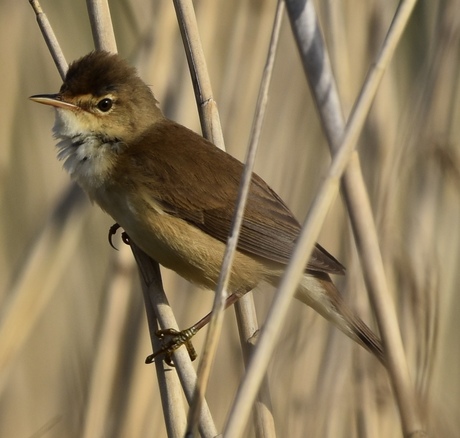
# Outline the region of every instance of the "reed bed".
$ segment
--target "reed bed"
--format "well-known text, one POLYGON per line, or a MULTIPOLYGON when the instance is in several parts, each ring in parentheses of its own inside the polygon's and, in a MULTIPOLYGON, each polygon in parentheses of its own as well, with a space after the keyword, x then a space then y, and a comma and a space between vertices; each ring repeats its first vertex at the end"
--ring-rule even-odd
MULTIPOLYGON (((62 83, 27 2, 7 0, 2 4, 0 58, 2 62, 0 136, 1 189, 0 244, 0 437, 99 437, 182 436, 189 407, 181 390, 171 397, 174 421, 165 423, 162 406, 162 391, 153 365, 144 365, 144 359, 152 350, 136 264, 129 248, 117 239, 118 253, 108 246, 107 232, 112 220, 88 202, 80 190, 72 185, 55 156, 51 134, 53 112, 27 102, 28 95, 57 91, 62 83)), ((460 12, 454 0, 418 3, 386 70, 356 147, 373 214, 390 299, 395 307, 410 377, 411 405, 428 436, 454 437, 459 429, 460 391, 460 345, 453 335, 458 332, 459 235, 460 115, 459 94, 460 12)), ((256 402, 258 414, 247 424, 243 436, 338 437, 396 437, 404 434, 391 377, 380 364, 310 310, 292 301, 264 380, 264 396, 256 402)), ((301 221, 305 218, 331 164, 327 142, 288 19, 284 13, 255 169, 282 197, 301 221)), ((278 2, 202 0, 194 2, 198 28, 227 151, 244 161, 278 2)), ((138 67, 141 77, 150 84, 166 115, 198 132, 202 130, 173 2, 136 0, 110 3, 118 52, 138 67)), ((381 46, 397 7, 397 2, 351 0, 347 2, 316 2, 316 8, 346 120, 349 116, 367 74, 381 46)), ((366 288, 360 245, 356 246, 345 195, 334 200, 317 240, 347 266, 347 277, 335 279, 352 307, 377 330, 366 288)), ((223 431, 246 369, 233 308, 224 313, 223 326, 206 393, 206 403, 216 431, 223 431)), ((68 62, 95 48, 85 2, 50 2, 41 2, 68 62)), ((214 294, 191 286, 171 272, 162 269, 163 286, 180 328, 188 327, 211 309, 214 294)), ((252 293, 260 327, 264 322, 275 293, 263 285, 252 293)), ((200 359, 206 337, 205 330, 193 340, 200 359)), ((176 371, 167 369, 163 377, 175 386, 176 371)), ((212 436, 211 429, 199 428, 203 436, 212 436)))

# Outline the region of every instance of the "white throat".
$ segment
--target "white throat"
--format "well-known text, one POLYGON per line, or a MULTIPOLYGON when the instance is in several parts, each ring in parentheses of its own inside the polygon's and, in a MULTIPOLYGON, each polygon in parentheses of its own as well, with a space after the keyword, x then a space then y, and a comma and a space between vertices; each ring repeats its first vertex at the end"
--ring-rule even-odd
POLYGON ((58 152, 58 159, 64 161, 64 167, 70 175, 72 179, 76 180, 84 189, 91 193, 94 190, 99 188, 106 182, 120 152, 125 149, 126 145, 118 139, 109 137, 101 132, 93 131, 85 128, 75 114, 68 110, 57 108, 55 123, 53 129, 55 138, 59 140, 57 144, 58 152))

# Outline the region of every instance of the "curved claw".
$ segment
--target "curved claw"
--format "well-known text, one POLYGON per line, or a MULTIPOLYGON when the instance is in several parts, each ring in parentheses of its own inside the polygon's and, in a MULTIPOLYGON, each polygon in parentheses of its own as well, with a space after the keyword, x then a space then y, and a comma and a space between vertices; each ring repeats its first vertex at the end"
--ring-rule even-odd
POLYGON ((170 339, 160 350, 146 357, 145 363, 148 364, 155 362, 156 358, 161 355, 164 355, 164 359, 167 364, 172 367, 175 366, 172 359, 172 355, 180 346, 185 345, 192 361, 196 360, 197 354, 190 339, 196 334, 197 330, 193 327, 182 331, 178 331, 174 329, 158 330, 155 334, 163 343, 166 336, 170 336, 170 339))
POLYGON ((130 240, 128 234, 124 231, 121 235, 122 240, 126 245, 130 245, 130 240))
POLYGON ((114 223, 109 229, 108 235, 108 239, 110 246, 114 249, 118 251, 118 249, 113 245, 112 238, 117 232, 117 231, 120 227, 121 226, 117 223, 114 223))

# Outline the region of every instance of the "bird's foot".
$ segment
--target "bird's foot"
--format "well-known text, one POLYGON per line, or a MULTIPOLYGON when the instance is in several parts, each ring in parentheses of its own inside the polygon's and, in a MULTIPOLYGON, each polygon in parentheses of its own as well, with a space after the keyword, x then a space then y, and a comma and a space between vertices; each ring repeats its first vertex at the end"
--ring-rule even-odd
POLYGON ((172 328, 163 330, 158 330, 155 334, 161 341, 163 345, 161 349, 147 357, 144 363, 149 364, 155 362, 158 356, 164 355, 164 360, 168 365, 173 367, 175 366, 172 359, 172 355, 180 346, 185 345, 192 361, 196 360, 197 354, 190 339, 196 334, 197 330, 193 326, 182 331, 178 331, 172 328))

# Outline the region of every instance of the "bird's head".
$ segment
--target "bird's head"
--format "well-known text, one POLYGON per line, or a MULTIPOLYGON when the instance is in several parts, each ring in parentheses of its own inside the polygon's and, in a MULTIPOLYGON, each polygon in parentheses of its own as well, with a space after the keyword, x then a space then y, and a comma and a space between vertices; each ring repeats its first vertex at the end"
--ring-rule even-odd
POLYGON ((74 62, 70 65, 63 84, 57 94, 43 94, 31 96, 30 99, 36 102, 53 106, 56 110, 56 119, 53 131, 58 140, 59 158, 65 161, 65 167, 74 178, 81 180, 80 176, 87 177, 93 175, 102 177, 104 173, 114 162, 118 153, 142 136, 144 132, 163 116, 149 87, 142 81, 133 67, 117 55, 102 51, 94 51, 74 62))

